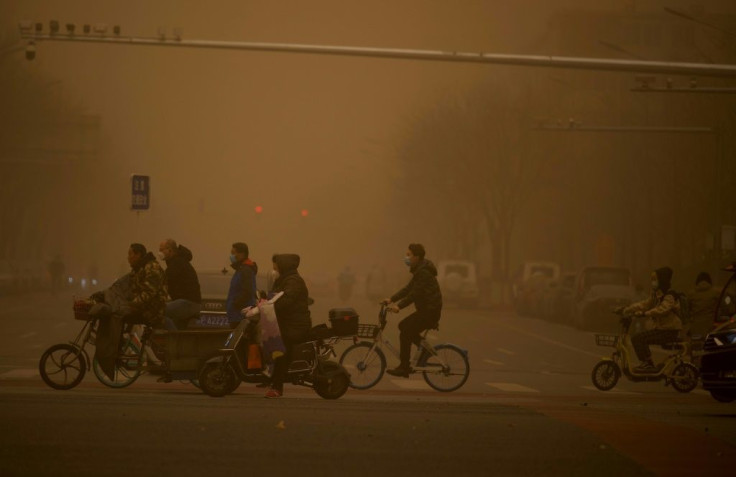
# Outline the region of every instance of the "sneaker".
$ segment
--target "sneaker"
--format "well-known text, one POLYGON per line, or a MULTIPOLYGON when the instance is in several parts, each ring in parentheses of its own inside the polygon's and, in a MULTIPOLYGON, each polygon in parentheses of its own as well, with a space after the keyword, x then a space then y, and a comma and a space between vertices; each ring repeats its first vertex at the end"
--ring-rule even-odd
POLYGON ((647 362, 640 365, 635 368, 634 369, 635 372, 644 373, 654 373, 658 372, 658 368, 655 366, 651 362, 647 362))
POLYGON ((278 398, 282 397, 283 393, 280 391, 274 388, 270 388, 265 394, 265 398, 278 398))
POLYGON ((411 372, 411 368, 409 367, 401 366, 401 365, 393 369, 388 369, 386 372, 391 375, 394 376, 400 377, 404 377, 408 378, 411 372))
POLYGON ((168 383, 172 382, 173 381, 172 377, 169 373, 165 373, 164 375, 157 379, 157 382, 168 383))

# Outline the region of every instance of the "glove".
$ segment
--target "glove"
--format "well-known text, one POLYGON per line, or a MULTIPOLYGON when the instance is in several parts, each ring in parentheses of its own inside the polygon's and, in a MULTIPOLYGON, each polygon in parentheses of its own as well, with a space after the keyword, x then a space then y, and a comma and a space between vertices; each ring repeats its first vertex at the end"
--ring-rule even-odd
POLYGON ((388 306, 388 311, 392 312, 393 313, 398 313, 400 310, 398 305, 394 303, 390 303, 388 306))
POLYGON ((379 303, 382 305, 387 305, 391 303, 391 299, 390 298, 386 298, 379 303))

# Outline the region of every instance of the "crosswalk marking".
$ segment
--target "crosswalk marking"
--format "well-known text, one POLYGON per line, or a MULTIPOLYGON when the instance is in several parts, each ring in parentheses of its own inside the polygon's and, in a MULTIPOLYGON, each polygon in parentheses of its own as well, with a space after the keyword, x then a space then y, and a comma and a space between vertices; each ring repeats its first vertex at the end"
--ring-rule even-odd
POLYGON ((638 392, 620 390, 615 388, 608 391, 602 391, 593 386, 581 386, 582 389, 599 392, 611 393, 616 394, 622 394, 635 395, 642 394, 638 392))
POLYGON ((392 379, 391 382, 396 385, 404 389, 419 390, 430 389, 424 380, 402 379, 392 379))
POLYGON ((496 388, 502 391, 513 392, 539 393, 541 391, 514 383, 493 383, 487 382, 486 385, 496 388))
POLYGON ((483 361, 490 364, 497 365, 504 365, 504 363, 502 362, 489 359, 484 359, 483 361))
POLYGON ((510 355, 514 355, 515 353, 512 351, 502 348, 497 348, 497 352, 498 351, 504 354, 510 355))
POLYGON ((16 369, 6 372, 0 373, 0 379, 15 378, 29 378, 34 377, 39 375, 38 369, 30 368, 22 368, 20 369, 16 369))

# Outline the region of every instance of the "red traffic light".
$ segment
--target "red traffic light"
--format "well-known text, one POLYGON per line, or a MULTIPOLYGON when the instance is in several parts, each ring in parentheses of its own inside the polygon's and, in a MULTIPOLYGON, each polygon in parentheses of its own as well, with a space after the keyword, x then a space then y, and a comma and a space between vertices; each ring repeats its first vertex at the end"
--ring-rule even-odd
POLYGON ((307 217, 309 213, 307 209, 302 209, 301 212, 301 216, 303 217, 307 217))
POLYGON ((257 214, 258 214, 262 213, 263 209, 263 207, 259 205, 257 207, 256 205, 254 209, 257 214))

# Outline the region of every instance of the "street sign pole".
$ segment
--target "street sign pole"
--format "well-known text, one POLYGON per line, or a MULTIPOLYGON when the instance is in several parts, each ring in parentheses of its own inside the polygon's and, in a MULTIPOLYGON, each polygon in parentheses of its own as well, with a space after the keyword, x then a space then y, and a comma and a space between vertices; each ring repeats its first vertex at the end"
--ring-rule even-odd
POLYGON ((146 175, 133 174, 131 177, 131 210, 136 210, 136 240, 140 240, 139 228, 140 220, 140 212, 143 210, 149 210, 150 206, 150 193, 151 189, 150 184, 150 176, 146 175))

